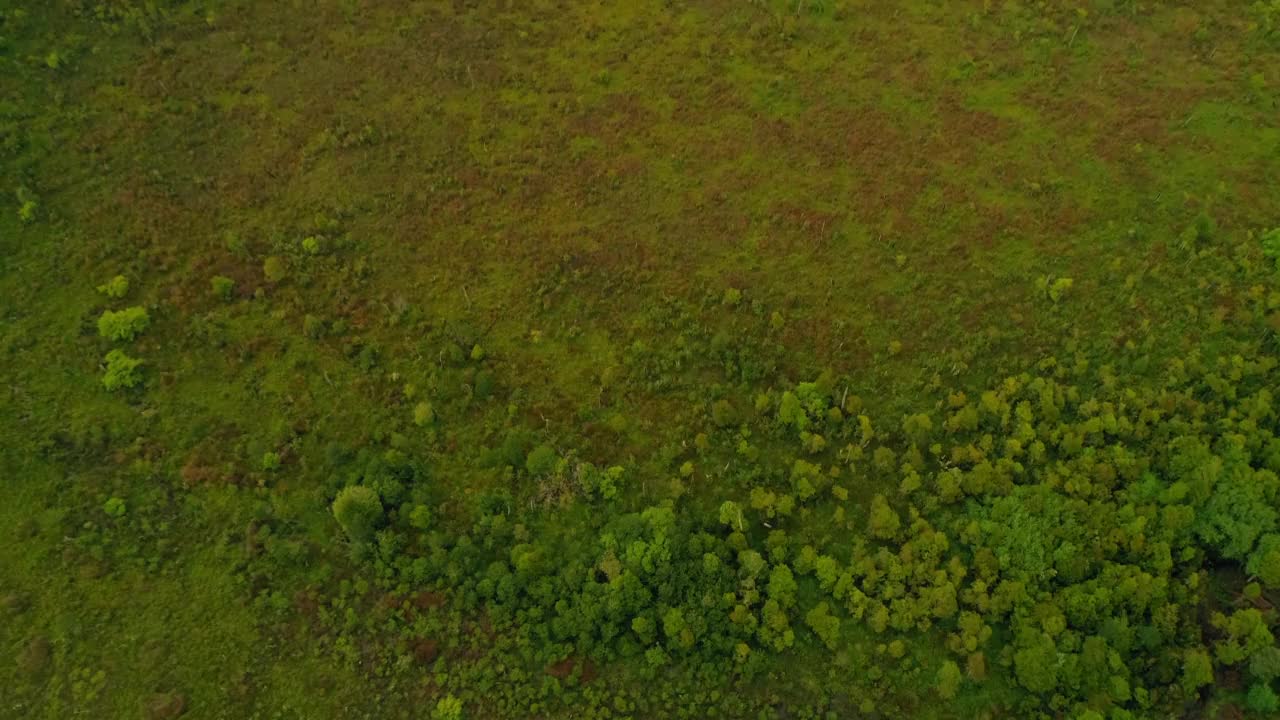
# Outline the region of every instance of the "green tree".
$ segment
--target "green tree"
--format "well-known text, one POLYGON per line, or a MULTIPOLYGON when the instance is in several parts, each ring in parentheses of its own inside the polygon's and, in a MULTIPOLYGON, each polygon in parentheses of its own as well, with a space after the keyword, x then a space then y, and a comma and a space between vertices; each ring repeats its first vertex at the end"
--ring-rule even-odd
POLYGON ((805 618, 806 624, 830 650, 835 650, 840 634, 840 618, 831 615, 827 602, 821 602, 806 613, 805 618))
POLYGON ((115 341, 130 341, 143 332, 149 325, 150 320, 147 311, 142 306, 137 306, 118 311, 104 311, 98 321, 99 334, 103 337, 115 341))
POLYGON ((225 301, 231 300, 234 292, 235 284, 231 278, 219 275, 211 278, 210 284, 210 288, 213 295, 218 298, 225 301))
POLYGON ((901 519, 882 494, 876 494, 872 500, 869 522, 869 530, 874 537, 887 540, 895 537, 901 526, 901 519))
POLYGON ((288 272, 287 266, 282 258, 278 256, 270 256, 263 262, 263 273, 267 280, 274 283, 282 281, 287 276, 288 272))
POLYGON ((117 299, 123 298, 129 290, 130 284, 127 278, 122 275, 117 275, 106 283, 97 287, 97 291, 105 295, 110 298, 117 299))
POLYGON ((762 609, 762 620, 758 631, 761 640, 778 652, 785 650, 794 644, 794 631, 791 629, 786 611, 775 599, 769 598, 762 609))
POLYGON ((1053 639, 1038 630, 1025 631, 1019 639, 1020 648, 1014 654, 1015 673, 1019 681, 1026 689, 1036 693, 1049 693, 1058 686, 1058 655, 1053 639))
POLYGON ((722 503, 719 508, 719 517, 720 523, 739 531, 743 530, 744 524, 743 513, 740 506, 736 502, 727 500, 722 503))
POLYGON ((672 607, 662 616, 663 624, 663 632, 666 637, 673 640, 677 639, 686 628, 686 622, 682 610, 678 608, 672 607))
POLYGON ((462 720, 464 707, 461 700, 452 695, 447 695, 438 701, 432 713, 432 720, 462 720))
POLYGON ((958 665, 953 661, 947 659, 943 663, 936 676, 936 688, 941 698, 949 700, 954 698, 960 687, 963 677, 958 665))
POLYGON ((1271 715, 1280 709, 1280 699, 1268 684, 1262 683, 1256 683, 1250 687, 1246 699, 1246 704, 1250 710, 1260 714, 1271 715))
POLYGON ((799 399, 794 393, 788 391, 783 393, 779 406, 778 419, 782 424, 793 428, 798 432, 806 430, 809 424, 809 419, 799 399))
POLYGON ((353 543, 365 543, 372 539, 377 525, 383 517, 383 509, 378 494, 371 488, 359 484, 342 488, 332 505, 332 511, 339 524, 353 543))
POLYGON ((795 596, 798 586, 789 567, 783 563, 774 567, 770 574, 767 589, 769 598, 778 602, 781 607, 789 608, 795 604, 795 596))
POLYGON ((131 388, 137 386, 141 381, 141 374, 139 370, 143 362, 137 359, 131 358, 119 350, 112 350, 105 357, 106 368, 102 380, 105 389, 112 391, 123 388, 131 388))
POLYGON ((555 451, 549 445, 543 444, 535 448, 526 458, 525 469, 532 477, 541 477, 549 475, 553 472, 559 462, 559 458, 555 451))
POLYGON ((1251 675, 1258 680, 1268 683, 1280 677, 1280 647, 1273 646, 1261 647, 1253 653, 1249 661, 1249 670, 1251 675))
POLYGON ((1262 537, 1254 550, 1249 556, 1246 568, 1249 574, 1256 577, 1270 589, 1280 589, 1280 534, 1271 533, 1262 537))

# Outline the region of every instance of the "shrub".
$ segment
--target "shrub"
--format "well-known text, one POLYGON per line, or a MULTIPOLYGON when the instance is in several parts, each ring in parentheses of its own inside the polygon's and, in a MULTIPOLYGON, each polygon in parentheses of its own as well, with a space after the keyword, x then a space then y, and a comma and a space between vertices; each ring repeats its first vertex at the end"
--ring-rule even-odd
POLYGON ((127 294, 130 284, 127 278, 122 275, 117 275, 106 283, 97 287, 97 291, 105 295, 110 298, 117 299, 122 298, 127 294))
POLYGON ((135 306, 116 312, 106 310, 98 320, 99 335, 114 341, 130 341, 143 332, 149 325, 149 315, 143 307, 135 306))
POLYGON ((210 282, 212 294, 216 297, 226 301, 232 300, 235 285, 234 281, 227 277, 219 275, 212 278, 210 282))
POLYGON ((280 455, 274 452, 265 452, 262 458, 261 465, 263 470, 269 472, 273 472, 277 470, 281 467, 281 459, 280 455))
POLYGON ((425 426, 433 422, 435 418, 433 407, 429 402, 424 401, 417 404, 414 409, 414 423, 419 426, 425 426))
POLYGON ((549 475, 555 468, 560 460, 552 447, 544 444, 537 447, 526 458, 525 468, 531 476, 538 477, 549 475))
POLYGON ((936 688, 941 698, 949 700, 955 697, 961 685, 962 675, 958 665, 953 661, 947 660, 942 665, 936 676, 936 688))
POLYGON ((431 512, 429 507, 422 504, 418 504, 413 507, 409 514, 409 522, 412 527, 421 530, 429 529, 431 525, 431 512))
POLYGON ((805 620, 808 626, 830 650, 835 650, 839 638, 840 622, 838 618, 830 614, 828 604, 820 601, 816 606, 806 613, 805 620))
POLYGON ((438 701, 436 706, 432 713, 432 720, 461 720, 463 717, 463 705, 462 701, 452 695, 447 695, 438 701))
POLYGON ((103 378, 103 385, 108 391, 112 391, 123 388, 131 388, 136 386, 142 381, 139 369, 143 361, 129 357, 120 350, 113 350, 105 356, 106 369, 103 378))
POLYGON ((1184 658, 1181 683, 1183 690, 1189 695, 1194 695, 1201 686, 1212 685, 1214 681, 1212 660, 1207 652, 1201 649, 1196 649, 1188 652, 1184 658))
POLYGON ((1246 568, 1250 575, 1257 577, 1263 584, 1272 589, 1280 589, 1280 534, 1269 534, 1263 536, 1248 559, 1246 568))
POLYGON ((383 515, 383 509, 378 495, 373 489, 363 486, 348 486, 339 492, 332 506, 334 516, 351 541, 357 543, 365 543, 372 539, 376 527, 383 515))
POLYGON ((1280 268, 1280 228, 1276 228, 1264 233, 1261 238, 1261 244, 1263 253, 1266 257, 1275 261, 1277 268, 1280 268))
POLYGON ((112 497, 105 502, 103 506, 103 511, 109 516, 113 518, 119 518, 124 516, 126 512, 126 506, 124 500, 118 497, 112 497))
POLYGON ((1258 683, 1251 686, 1246 698, 1246 704, 1253 712, 1270 715, 1280 709, 1280 700, 1268 684, 1258 683))
POLYGON ((285 279, 288 273, 287 267, 284 260, 277 256, 271 256, 266 259, 263 264, 263 273, 267 280, 271 282, 279 282, 285 279))

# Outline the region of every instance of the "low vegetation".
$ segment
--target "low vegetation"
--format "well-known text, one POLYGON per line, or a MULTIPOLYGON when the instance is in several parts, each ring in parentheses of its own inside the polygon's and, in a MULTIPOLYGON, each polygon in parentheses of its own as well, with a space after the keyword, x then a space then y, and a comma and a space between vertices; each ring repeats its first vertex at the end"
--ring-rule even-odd
POLYGON ((271 2, 18 2, 0 15, 0 235, 1 469, 10 482, 0 512, 0 679, 12 717, 459 718, 1268 718, 1280 710, 1280 196, 1279 3, 1228 4, 851 1, 658 4, 275 3, 271 2))

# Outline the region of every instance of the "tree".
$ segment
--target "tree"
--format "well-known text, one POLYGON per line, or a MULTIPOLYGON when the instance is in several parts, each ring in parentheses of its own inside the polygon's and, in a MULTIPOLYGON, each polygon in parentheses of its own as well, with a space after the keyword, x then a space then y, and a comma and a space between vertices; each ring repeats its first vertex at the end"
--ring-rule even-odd
POLYGON ((874 537, 887 540, 895 537, 901 525, 901 519, 882 494, 878 494, 873 497, 870 514, 869 525, 870 532, 874 537))
POLYGON ((790 568, 783 563, 774 567, 770 574, 767 589, 769 598, 778 602, 781 607, 788 608, 795 604, 795 594, 798 588, 790 568))
POLYGON ((1264 536, 1260 539, 1255 549, 1249 557, 1246 567, 1248 573, 1256 577, 1270 589, 1280 589, 1280 534, 1271 533, 1264 536))
POLYGON ((1260 714, 1269 715, 1280 709, 1280 699, 1268 684, 1262 683, 1256 683, 1251 686, 1246 698, 1246 705, 1253 711, 1260 714))
POLYGON ((108 310, 101 315, 98 321, 98 328, 100 336, 115 341, 131 341, 149 326, 149 316, 144 307, 134 306, 117 312, 108 310))
POLYGON ((1263 682, 1270 682, 1280 677, 1280 647, 1268 646, 1258 649, 1251 657, 1249 663, 1250 674, 1255 678, 1263 682))
POLYGON ((719 507, 719 519, 721 524, 729 526, 736 530, 741 531, 744 526, 743 513, 737 502, 725 500, 719 507))
POLYGON ((1212 660, 1207 652, 1203 649, 1195 649, 1186 653, 1183 662, 1181 685, 1184 691, 1189 695, 1195 695, 1199 688, 1206 685, 1212 685, 1214 681, 1212 660))
POLYGON ((275 283, 283 280, 288 275, 288 269, 283 259, 278 256, 270 256, 264 261, 263 268, 264 275, 268 281, 275 283))
POLYGON ((463 705, 462 701, 452 695, 447 695, 438 701, 436 706, 432 714, 432 720, 461 720, 463 717, 463 705))
POLYGON ((806 430, 809 424, 809 419, 797 395, 788 391, 783 393, 778 410, 778 418, 781 423, 792 427, 798 432, 806 430))
POLYGON ((356 485, 346 487, 341 490, 332 505, 332 511, 339 524, 352 542, 364 543, 372 539, 376 527, 383 515, 383 509, 377 493, 372 488, 356 485))
POLYGON ((117 299, 122 298, 127 294, 130 284, 127 278, 122 275, 117 275, 106 283, 97 287, 97 291, 105 295, 110 298, 117 299))
POLYGON ((825 602, 821 602, 805 614, 805 620, 806 624, 830 650, 835 650, 840 632, 840 619, 830 614, 828 604, 825 602))
POLYGON ((1022 647, 1014 653, 1015 672, 1019 681, 1026 689, 1036 693, 1047 693, 1053 691, 1057 685, 1058 660, 1056 648, 1053 639, 1036 629, 1024 633, 1018 640, 1022 647))
POLYGON ((767 600, 762 610, 762 621, 758 631, 761 640, 778 652, 782 651, 792 646, 794 642, 794 632, 790 627, 787 613, 776 600, 771 598, 767 600))
POLYGON ((958 666, 954 661, 948 660, 943 663, 936 676, 936 688, 939 694, 943 699, 950 700, 957 694, 963 678, 958 666))
POLYGON ((137 386, 141 381, 141 375, 138 370, 143 363, 142 361, 128 356, 120 350, 112 350, 105 356, 106 368, 102 381, 106 390, 113 391, 123 388, 131 388, 137 386))
POLYGON ((668 610, 663 616, 663 631, 665 636, 669 639, 673 640, 677 639, 686 628, 686 623, 682 610, 674 607, 668 610))
POLYGON ((540 477, 548 475, 554 470, 560 460, 553 448, 548 445, 543 444, 532 450, 526 458, 525 467, 526 471, 533 477, 540 477))
POLYGON ((210 287, 212 294, 216 297, 225 301, 231 299, 234 293, 235 283, 231 278, 219 275, 211 278, 210 287))

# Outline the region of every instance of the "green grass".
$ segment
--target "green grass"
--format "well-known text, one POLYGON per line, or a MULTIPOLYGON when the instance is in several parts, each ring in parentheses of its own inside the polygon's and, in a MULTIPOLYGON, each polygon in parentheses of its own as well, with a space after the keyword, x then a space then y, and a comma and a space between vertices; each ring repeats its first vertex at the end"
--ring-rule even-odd
MULTIPOLYGON (((336 449, 395 452, 426 467, 407 492, 433 509, 442 543, 476 532, 483 504, 506 492, 513 527, 476 542, 543 543, 567 564, 623 514, 671 502, 684 523, 764 485, 786 488, 800 442, 771 422, 780 394, 827 371, 850 425, 863 413, 899 452, 902 415, 942 411, 952 391, 976 398, 1008 376, 1090 364, 1070 382, 1103 394, 1099 368, 1110 365, 1135 389, 1162 381, 1168 360, 1203 352, 1268 357, 1266 318, 1277 309, 1274 269, 1257 238, 1280 221, 1280 65, 1265 3, 1092 1, 1079 4, 840 0, 664 3, 244 2, 13 2, 0 9, 0 465, 8 479, 0 519, 0 592, 17 606, 0 624, 0 646, 17 659, 36 637, 49 641, 48 662, 0 664, 4 717, 136 717, 155 693, 181 692, 189 718, 424 717, 450 692, 476 716, 649 717, 691 712, 853 713, 869 697, 886 717, 1076 717, 1085 705, 1029 694, 991 649, 989 677, 946 704, 929 695, 946 640, 941 629, 903 632, 906 660, 886 659, 883 636, 852 620, 833 654, 791 613, 799 640, 790 654, 765 653, 745 686, 733 686, 717 649, 677 658, 652 699, 644 658, 561 640, 536 647, 501 611, 467 596, 464 577, 408 580, 392 561, 351 552, 328 506, 355 474, 336 449), (588 496, 557 471, 541 481, 484 458, 514 430, 572 460, 626 468, 618 501, 588 496), (136 305, 147 309, 151 325, 129 343, 99 337, 98 317, 136 305), (102 358, 114 348, 144 361, 142 387, 107 392, 102 358), (589 667, 590 680, 561 695, 543 689, 565 657, 589 667), (446 597, 442 607, 402 610, 395 601, 429 589, 446 597), (415 660, 414 642, 438 641, 439 662, 415 660), (118 274, 130 282, 122 299, 95 290, 118 274), (729 401, 736 421, 717 427, 711 406, 729 401), (425 399, 436 418, 418 425, 413 408, 425 399), (103 511, 111 497, 126 503, 120 519, 103 511), (226 297, 210 287, 215 276, 234 282, 226 297)), ((898 473, 858 467, 846 503, 823 496, 785 523, 795 542, 850 551, 873 495, 897 493, 898 473)), ((1228 670, 1221 691, 1178 710, 1208 714, 1244 696, 1228 670)), ((815 463, 841 466, 846 430, 832 430, 815 463)), ((431 542, 406 530, 402 557, 429 557, 431 542)), ((1012 620, 995 637, 1013 647, 1012 620)), ((804 604, 823 596, 805 580, 804 604)))

